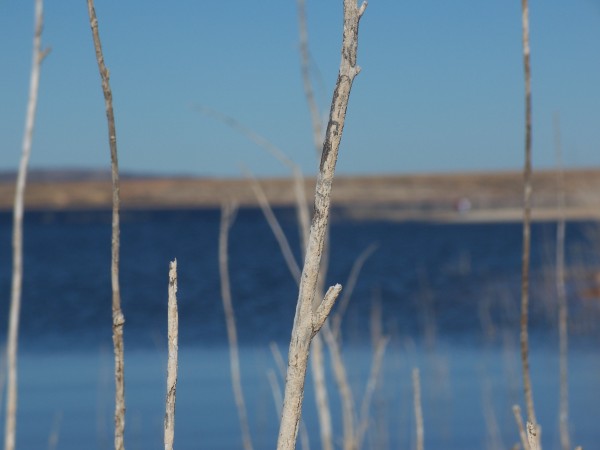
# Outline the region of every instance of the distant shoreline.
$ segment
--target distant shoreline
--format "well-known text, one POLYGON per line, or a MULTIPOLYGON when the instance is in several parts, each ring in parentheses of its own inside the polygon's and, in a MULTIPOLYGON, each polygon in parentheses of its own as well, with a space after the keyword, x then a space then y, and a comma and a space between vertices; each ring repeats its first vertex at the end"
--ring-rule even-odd
MULTIPOLYGON (((354 220, 372 220, 454 222, 519 221, 522 217, 522 177, 520 171, 441 174, 344 176, 336 178, 333 188, 333 203, 337 215, 354 220)), ((249 180, 239 179, 143 176, 126 176, 121 181, 122 210, 218 208, 223 202, 232 201, 242 206, 259 207, 249 180)), ((111 180, 97 172, 92 177, 80 172, 73 174, 63 170, 59 175, 50 173, 31 177, 26 190, 26 209, 57 211, 96 210, 111 209, 111 180)), ((564 171, 566 206, 564 214, 567 219, 600 220, 600 169, 580 169, 564 171)), ((534 175, 533 220, 557 220, 561 214, 557 207, 557 174, 553 171, 539 171, 534 175)), ((258 180, 272 206, 293 206, 296 202, 290 178, 267 178, 258 180)), ((14 192, 14 182, 5 175, 0 178, 0 211, 11 211, 14 192)), ((306 198, 312 203, 315 178, 307 178, 304 185, 306 198)))

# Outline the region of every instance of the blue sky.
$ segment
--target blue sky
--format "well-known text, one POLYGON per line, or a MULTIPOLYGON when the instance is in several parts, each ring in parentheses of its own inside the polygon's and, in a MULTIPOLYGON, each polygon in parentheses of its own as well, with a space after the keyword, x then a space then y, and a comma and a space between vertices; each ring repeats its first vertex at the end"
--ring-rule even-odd
MULTIPOLYGON (((287 175, 286 169, 262 150, 226 126, 195 111, 195 105, 205 105, 232 116, 277 144, 310 175, 316 166, 309 117, 300 78, 296 0, 143 2, 96 0, 96 9, 114 96, 121 169, 125 171, 218 176, 239 176, 241 163, 260 176, 287 175)), ((406 1, 372 0, 361 22, 358 62, 363 70, 354 83, 338 165, 338 174, 434 172, 521 169, 524 137, 520 7, 519 0, 438 0, 406 1)), ((534 168, 554 167, 552 114, 560 113, 564 158, 566 166, 600 166, 600 0, 530 0, 534 131, 534 168)), ((38 115, 31 160, 32 167, 108 167, 109 156, 104 108, 85 0, 46 0, 44 44, 53 48, 42 68, 38 115)), ((16 169, 20 153, 29 78, 33 21, 33 0, 0 0, 0 57, 3 63, 0 90, 0 170, 16 169)), ((319 105, 326 115, 340 59, 342 0, 307 1, 310 46, 313 59, 313 77, 319 105)))

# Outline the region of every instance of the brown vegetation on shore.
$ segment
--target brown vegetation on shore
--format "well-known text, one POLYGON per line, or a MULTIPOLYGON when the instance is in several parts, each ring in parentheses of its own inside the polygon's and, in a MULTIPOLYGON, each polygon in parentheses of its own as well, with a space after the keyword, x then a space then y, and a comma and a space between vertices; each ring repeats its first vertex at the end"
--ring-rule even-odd
MULTIPOLYGON (((363 176, 339 176, 333 196, 333 204, 338 214, 350 219, 419 220, 450 221, 489 221, 520 220, 522 213, 522 175, 518 172, 480 172, 474 173, 363 176), (459 213, 458 204, 461 199, 468 199, 471 209, 459 213)), ((234 201, 241 206, 259 206, 249 181, 243 179, 132 177, 121 179, 122 205, 124 209, 219 208, 223 201, 234 201)), ((96 177, 89 180, 35 180, 30 183, 26 195, 26 209, 51 210, 107 209, 111 207, 112 194, 110 180, 96 177)), ((600 169, 566 170, 564 175, 565 197, 565 215, 567 219, 597 219, 600 215, 600 169)), ((555 219, 560 215, 556 205, 557 188, 555 171, 539 171, 534 174, 533 218, 537 220, 555 219)), ((292 179, 287 178, 270 178, 259 180, 271 206, 293 206, 295 202, 292 179)), ((11 210, 14 190, 14 183, 0 180, 0 210, 11 210)), ((305 189, 308 199, 313 195, 315 180, 308 177, 305 181, 305 189)))

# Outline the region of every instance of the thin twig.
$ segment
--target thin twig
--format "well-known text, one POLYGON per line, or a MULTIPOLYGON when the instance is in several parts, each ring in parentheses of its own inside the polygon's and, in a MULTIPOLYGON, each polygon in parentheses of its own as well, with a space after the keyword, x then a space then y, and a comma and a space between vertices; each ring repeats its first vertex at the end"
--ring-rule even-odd
POLYGON ((377 248, 379 244, 371 244, 364 250, 354 262, 347 280, 344 286, 345 286, 344 293, 341 298, 336 309, 336 311, 332 318, 332 326, 331 324, 332 331, 337 338, 339 334, 343 317, 347 308, 359 275, 365 262, 374 252, 377 248))
POLYGON ((249 427, 246 407, 242 388, 235 316, 232 300, 229 276, 228 263, 228 235, 237 208, 231 204, 226 204, 222 206, 219 240, 219 266, 221 282, 221 294, 225 314, 226 324, 230 353, 230 364, 233 390, 239 418, 242 435, 243 445, 245 450, 252 450, 252 444, 249 427))
POLYGON ((299 26, 301 71, 305 95, 309 109, 311 118, 313 133, 313 140, 318 160, 321 156, 322 146, 322 139, 323 141, 321 118, 315 98, 310 76, 310 55, 308 43, 308 35, 306 19, 306 8, 304 0, 297 0, 298 21, 299 26))
POLYGON ((530 58, 528 0, 522 0, 523 55, 525 82, 525 153, 524 176, 524 188, 523 199, 524 203, 523 236, 522 271, 521 303, 520 337, 524 392, 527 410, 528 421, 537 426, 535 414, 529 363, 528 319, 529 301, 530 233, 531 210, 532 176, 531 158, 532 136, 531 107, 531 81, 530 58))
POLYGON ((178 373, 178 321, 177 290, 177 261, 175 260, 170 263, 169 268, 168 305, 168 351, 167 384, 166 409, 164 423, 164 442, 165 450, 173 450, 175 417, 176 392, 178 373))
POLYGON ((360 449, 369 424, 369 412, 372 399, 376 388, 383 363, 383 358, 389 338, 385 337, 381 337, 376 344, 375 351, 372 363, 371 368, 360 409, 360 418, 358 422, 358 429, 356 433, 356 447, 360 449))
POLYGON ((290 245, 281 226, 272 209, 264 191, 257 179, 248 171, 244 171, 251 184, 253 191, 261 209, 279 245, 280 249, 288 268, 297 284, 299 283, 301 272, 290 245))
POLYGON ((27 172, 31 151, 37 105, 41 64, 48 51, 41 48, 41 41, 43 26, 43 0, 35 0, 33 49, 28 102, 22 146, 22 153, 17 178, 15 193, 13 213, 13 226, 12 245, 13 249, 11 295, 8 330, 7 347, 7 366, 8 370, 5 427, 5 450, 14 450, 16 441, 17 382, 17 366, 18 340, 23 271, 23 230, 24 196, 26 184, 27 172))
POLYGON ((94 6, 93 0, 88 0, 88 10, 98 66, 101 78, 106 110, 111 160, 112 188, 112 217, 111 274, 112 296, 112 323, 115 366, 115 450, 124 450, 125 406, 124 379, 124 357, 123 328, 125 320, 121 307, 119 276, 120 228, 119 212, 120 208, 120 194, 116 128, 112 100, 112 93, 109 78, 109 71, 105 64, 98 28, 98 22, 94 6))
POLYGON ((563 168, 559 118, 556 113, 554 120, 555 141, 557 164, 557 201, 559 220, 557 224, 556 261, 556 285, 558 304, 559 350, 560 391, 559 396, 559 428, 562 450, 570 450, 571 446, 569 433, 568 368, 568 310, 565 283, 565 243, 566 225, 564 212, 565 208, 565 189, 563 168))
POLYGON ((416 432, 416 450, 424 450, 424 426, 422 408, 421 397, 420 376, 418 368, 413 368, 412 374, 414 401, 415 426, 416 432))

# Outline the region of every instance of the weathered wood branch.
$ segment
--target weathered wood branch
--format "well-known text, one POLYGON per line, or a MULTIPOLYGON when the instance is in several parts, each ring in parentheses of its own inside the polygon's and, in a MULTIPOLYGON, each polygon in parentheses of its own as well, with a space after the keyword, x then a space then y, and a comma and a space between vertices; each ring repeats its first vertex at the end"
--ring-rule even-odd
POLYGON ((164 444, 165 450, 173 450, 175 417, 176 392, 178 373, 178 321, 177 290, 177 261, 175 260, 170 263, 169 268, 168 303, 168 350, 167 383, 166 408, 164 423, 164 444))
POLYGON ((87 4, 92 34, 105 102, 105 106, 108 126, 108 132, 111 161, 112 187, 112 224, 111 257, 112 314, 112 322, 115 370, 115 450, 124 450, 125 407, 123 327, 125 320, 121 307, 119 276, 120 232, 120 190, 117 145, 116 130, 109 71, 105 64, 98 27, 98 23, 93 0, 88 0, 87 4))
POLYGON ((299 290, 298 300, 288 357, 288 366, 282 416, 277 446, 278 450, 291 449, 295 447, 303 399, 305 378, 311 340, 324 321, 334 302, 339 289, 329 290, 325 300, 316 308, 316 316, 313 306, 329 216, 331 190, 350 92, 354 78, 360 70, 357 64, 357 53, 359 20, 366 7, 366 2, 359 8, 354 0, 344 0, 344 27, 342 47, 342 57, 337 82, 335 87, 321 160, 315 195, 315 206, 303 270, 299 290))

